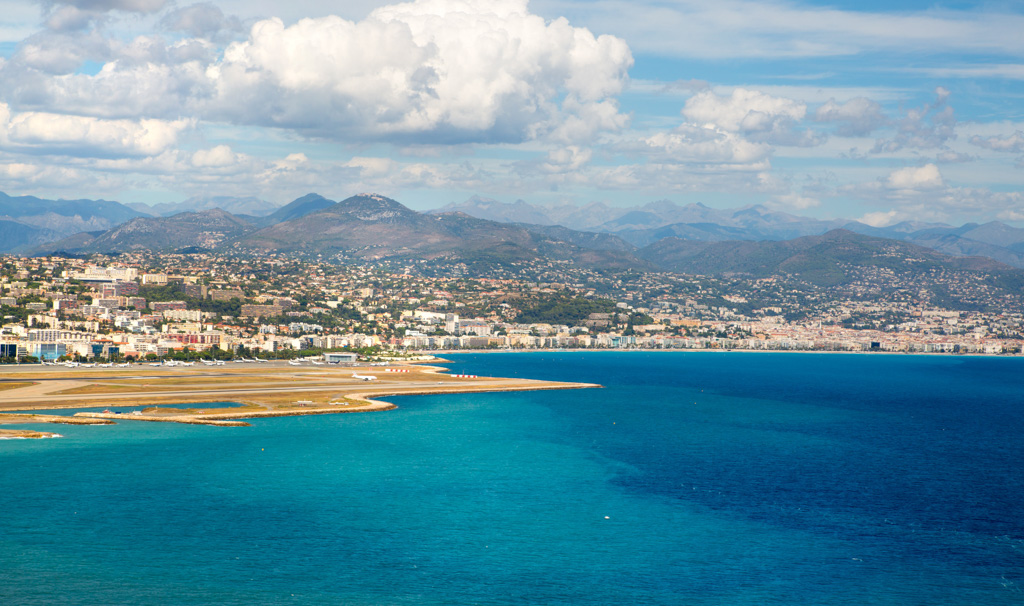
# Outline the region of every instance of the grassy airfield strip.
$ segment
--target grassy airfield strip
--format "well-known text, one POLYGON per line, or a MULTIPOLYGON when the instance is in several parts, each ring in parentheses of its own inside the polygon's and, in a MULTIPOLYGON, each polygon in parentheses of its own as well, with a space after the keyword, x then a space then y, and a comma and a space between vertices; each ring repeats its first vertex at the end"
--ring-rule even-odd
POLYGON ((374 399, 390 395, 487 392, 598 387, 590 384, 485 377, 459 378, 447 376, 444 368, 412 365, 400 367, 403 372, 391 372, 379 367, 331 367, 267 363, 210 367, 156 367, 150 366, 78 368, 48 367, 7 367, 0 371, 0 424, 79 421, 106 422, 113 419, 230 426, 249 425, 242 420, 262 417, 375 411, 395 408, 392 404, 374 399), (128 414, 105 412, 79 412, 73 417, 33 415, 27 412, 33 409, 86 408, 107 406, 140 407, 128 414), (156 408, 167 404, 197 404, 188 408, 156 408), (216 407, 217 402, 237 402, 241 407, 216 407))

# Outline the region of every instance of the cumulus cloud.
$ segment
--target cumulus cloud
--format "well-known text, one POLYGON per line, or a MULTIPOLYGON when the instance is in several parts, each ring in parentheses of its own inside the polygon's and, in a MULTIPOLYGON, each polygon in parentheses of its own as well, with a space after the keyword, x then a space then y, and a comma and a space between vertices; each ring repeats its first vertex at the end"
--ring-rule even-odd
MULTIPOLYGON (((255 22, 247 36, 219 51, 215 44, 238 23, 210 3, 174 9, 162 18, 163 28, 193 37, 169 43, 158 36, 141 36, 129 42, 100 38, 95 46, 83 46, 83 41, 102 34, 97 30, 72 36, 49 31, 37 41, 25 40, 10 61, 0 65, 0 85, 6 101, 18 107, 113 118, 175 118, 187 114, 203 120, 289 129, 310 137, 348 141, 380 140, 408 144, 515 143, 545 139, 563 145, 586 145, 602 132, 618 131, 628 125, 628 117, 620 111, 617 97, 627 82, 633 59, 623 40, 572 26, 562 17, 549 22, 529 12, 526 0, 418 0, 379 8, 359 22, 333 16, 303 19, 287 27, 279 18, 255 22), (97 75, 76 73, 86 59, 104 64, 97 75)), ((91 10, 101 6, 125 9, 129 3, 79 3, 62 9, 91 10)), ((141 11, 147 4, 132 4, 141 11)))
POLYGON ((1005 220, 1017 220, 1024 215, 1024 193, 1013 191, 1008 192, 994 191, 986 187, 960 187, 947 184, 936 166, 931 163, 920 167, 910 167, 893 171, 887 176, 870 182, 840 187, 837 191, 842 194, 854 195, 872 203, 883 203, 891 206, 890 210, 870 212, 861 217, 860 221, 877 226, 886 225, 905 220, 949 221, 954 220, 977 220, 978 216, 993 216, 1005 220))
POLYGON ((892 172, 886 180, 886 185, 893 189, 932 189, 943 186, 942 176, 939 172, 939 168, 933 164, 927 164, 924 166, 902 168, 892 172))
POLYGON ((589 162, 592 156, 592 151, 587 148, 581 148, 577 146, 571 146, 563 148, 559 148, 552 150, 548 153, 545 161, 539 166, 544 172, 556 174, 574 172, 580 169, 589 162))
POLYGON ((104 120, 98 118, 37 112, 12 113, 8 105, 0 103, 0 147, 30 152, 59 153, 75 156, 155 156, 176 145, 179 135, 185 130, 194 126, 194 121, 185 119, 170 121, 146 119, 137 121, 129 120, 104 120))
POLYGON ((1005 136, 996 136, 984 138, 976 135, 971 137, 969 140, 970 144, 989 150, 1002 152, 1019 153, 1024 151, 1024 132, 1017 130, 1013 134, 1005 136))
POLYGON ((192 166, 202 168, 222 168, 236 165, 245 160, 245 155, 235 153, 230 146, 224 145, 219 145, 210 149, 198 150, 192 154, 191 162, 192 166))
POLYGON ((942 177, 937 166, 933 164, 927 164, 920 167, 909 167, 893 171, 888 177, 885 182, 890 189, 901 190, 924 190, 940 188, 944 185, 942 177))
POLYGON ((806 113, 806 105, 797 101, 773 96, 758 91, 736 88, 729 97, 722 97, 709 90, 700 91, 688 100, 683 111, 684 116, 695 122, 715 125, 726 130, 737 132, 748 132, 769 130, 773 122, 782 119, 797 121, 802 120, 806 113))
POLYGON ((843 136, 861 136, 869 134, 887 123, 887 119, 879 103, 865 97, 855 97, 842 104, 831 98, 816 110, 814 119, 819 122, 833 123, 837 124, 836 134, 843 136))
POLYGON ((713 126, 697 126, 690 124, 685 124, 670 132, 654 134, 641 140, 641 146, 633 147, 658 161, 686 163, 742 165, 755 165, 754 169, 762 170, 772 151, 771 147, 765 144, 752 142, 735 133, 713 126))
POLYGON ((794 100, 770 95, 759 91, 737 88, 728 96, 721 96, 710 90, 701 91, 691 97, 686 103, 682 113, 691 122, 704 125, 711 125, 730 132, 741 133, 752 140, 776 145, 799 146, 811 146, 819 144, 824 140, 807 130, 797 130, 797 125, 807 114, 807 104, 794 100))
POLYGON ((549 23, 528 12, 525 0, 419 0, 377 9, 363 21, 353 22, 335 17, 302 20, 288 27, 276 18, 255 23, 247 40, 230 45, 221 61, 206 73, 217 89, 210 113, 221 119, 288 128, 325 137, 351 136, 417 141, 427 134, 432 142, 451 143, 470 141, 520 142, 555 134, 563 140, 585 139, 598 130, 624 126, 615 97, 623 89, 633 59, 624 41, 611 36, 597 36, 560 18, 549 23))

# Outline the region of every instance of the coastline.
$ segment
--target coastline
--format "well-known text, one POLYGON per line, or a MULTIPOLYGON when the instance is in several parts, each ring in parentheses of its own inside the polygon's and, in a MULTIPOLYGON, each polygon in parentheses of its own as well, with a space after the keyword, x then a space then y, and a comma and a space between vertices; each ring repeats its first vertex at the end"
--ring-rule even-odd
POLYGON ((456 350, 424 350, 423 353, 435 353, 439 355, 464 354, 518 354, 541 353, 656 353, 663 354, 708 353, 722 354, 729 353, 771 354, 850 355, 881 355, 904 356, 949 357, 1024 358, 1024 353, 994 353, 972 352, 966 353, 899 351, 860 351, 830 350, 759 349, 739 348, 728 349, 724 348, 674 348, 670 349, 640 348, 607 349, 587 348, 532 348, 530 349, 478 349, 456 350))
MULTIPOLYGON (((347 367, 343 370, 313 366, 258 366, 239 368, 108 369, 36 369, 31 372, 0 373, 0 382, 18 382, 20 386, 0 391, 0 426, 33 423, 78 424, 82 425, 113 424, 119 421, 165 422, 223 427, 249 426, 245 419, 387 411, 398 407, 381 399, 392 396, 595 388, 596 384, 495 377, 448 376, 446 368, 423 364, 395 364, 391 367, 402 372, 370 366, 347 367), (103 411, 81 411, 70 415, 38 414, 35 410, 63 410, 83 408, 109 408, 103 411), (125 413, 109 411, 110 407, 142 409, 125 413), (227 403, 238 404, 238 408, 218 406, 227 403)), ((0 428, 5 434, 20 437, 52 437, 43 432, 0 428)))

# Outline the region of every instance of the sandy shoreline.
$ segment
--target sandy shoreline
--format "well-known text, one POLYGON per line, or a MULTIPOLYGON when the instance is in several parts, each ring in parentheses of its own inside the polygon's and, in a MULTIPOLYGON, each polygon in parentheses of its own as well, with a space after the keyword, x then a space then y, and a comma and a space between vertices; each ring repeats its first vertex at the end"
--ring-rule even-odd
MULTIPOLYGON (((71 369, 47 367, 0 369, 0 383, 15 383, 19 386, 0 390, 0 425, 33 423, 108 424, 124 421, 165 422, 230 427, 248 426, 247 419, 386 411, 397 407, 381 399, 395 396, 591 388, 600 385, 510 378, 448 376, 446 368, 421 364, 391 365, 392 373, 381 367, 328 368, 321 366, 256 365, 247 367, 190 367, 156 368, 152 367, 71 369), (33 413, 34 410, 50 410, 111 407, 143 409, 126 413, 83 411, 70 416, 33 413), (237 408, 218 407, 218 403, 238 404, 237 408)), ((0 428, 0 437, 53 437, 46 432, 0 428)))

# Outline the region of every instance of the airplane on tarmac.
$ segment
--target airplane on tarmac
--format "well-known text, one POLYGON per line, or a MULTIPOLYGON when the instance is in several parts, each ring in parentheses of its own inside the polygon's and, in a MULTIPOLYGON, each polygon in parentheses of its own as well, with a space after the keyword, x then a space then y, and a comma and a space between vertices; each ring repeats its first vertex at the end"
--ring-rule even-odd
POLYGON ((360 375, 357 373, 353 373, 353 378, 365 381, 370 381, 377 380, 377 377, 372 375, 360 375))

